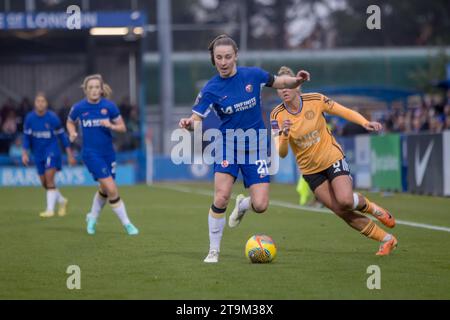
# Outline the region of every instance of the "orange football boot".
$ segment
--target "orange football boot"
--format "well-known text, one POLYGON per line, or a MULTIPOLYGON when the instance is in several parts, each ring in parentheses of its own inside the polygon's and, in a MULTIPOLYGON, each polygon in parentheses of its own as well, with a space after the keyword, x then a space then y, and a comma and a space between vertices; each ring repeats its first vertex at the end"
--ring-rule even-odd
POLYGON ((393 216, 391 215, 389 211, 381 207, 365 198, 367 204, 369 204, 369 208, 366 209, 366 212, 370 213, 372 215, 377 219, 384 225, 389 228, 391 228, 395 227, 395 220, 393 216))
POLYGON ((397 246, 398 240, 392 235, 390 240, 387 241, 382 243, 377 253, 375 254, 378 256, 386 256, 390 254, 397 246))

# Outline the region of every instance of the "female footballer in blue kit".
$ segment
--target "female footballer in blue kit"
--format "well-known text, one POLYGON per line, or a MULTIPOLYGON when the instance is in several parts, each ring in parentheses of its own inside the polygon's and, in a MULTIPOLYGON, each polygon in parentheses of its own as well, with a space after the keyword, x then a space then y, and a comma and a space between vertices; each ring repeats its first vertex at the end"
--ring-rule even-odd
POLYGON ((129 220, 124 203, 120 198, 117 186, 115 182, 115 152, 113 147, 111 131, 122 132, 126 132, 126 127, 117 106, 111 101, 107 99, 112 93, 110 88, 103 80, 102 75, 96 74, 85 78, 82 85, 86 98, 80 101, 73 106, 69 114, 67 122, 67 127, 70 141, 73 142, 77 137, 76 123, 80 122, 82 133, 82 157, 85 164, 95 180, 99 182, 99 188, 94 197, 91 211, 87 215, 87 230, 88 234, 95 234, 96 230, 96 225, 99 215, 107 200, 118 217, 129 235, 134 235, 138 234, 138 230, 129 220))
POLYGON ((58 205, 58 215, 63 217, 66 213, 67 201, 56 187, 55 180, 55 176, 56 172, 61 170, 62 162, 60 149, 58 143, 58 138, 60 139, 67 153, 69 164, 74 165, 76 162, 72 154, 69 141, 59 118, 54 112, 48 110, 48 102, 44 93, 38 93, 35 98, 35 105, 34 110, 28 113, 25 118, 24 125, 24 134, 22 156, 22 162, 27 167, 29 163, 29 152, 32 152, 42 186, 46 189, 47 207, 45 211, 40 213, 40 216, 46 218, 54 216, 54 210, 57 203, 58 205))
MULTIPOLYGON (((309 78, 309 74, 305 71, 298 72, 296 77, 284 76, 278 78, 259 68, 253 67, 237 67, 238 49, 234 40, 226 35, 220 35, 213 40, 209 46, 212 64, 216 67, 218 74, 207 82, 198 96, 191 117, 180 119, 179 127, 192 130, 195 124, 207 116, 211 109, 217 113, 222 122, 219 129, 225 137, 227 131, 240 129, 244 131, 251 129, 255 130, 266 129, 263 121, 260 103, 260 95, 262 86, 272 87, 277 89, 297 87, 309 78)), ((209 228, 210 248, 204 263, 217 263, 219 258, 220 244, 225 224, 225 212, 231 195, 232 187, 240 170, 243 177, 244 187, 249 188, 250 196, 246 197, 239 195, 236 200, 236 205, 229 219, 229 227, 236 227, 240 222, 246 211, 250 209, 257 213, 262 213, 267 209, 269 201, 269 179, 266 160, 257 150, 258 158, 254 163, 247 162, 241 163, 231 156, 233 162, 228 161, 228 157, 224 160, 214 163, 214 200, 209 211, 208 222, 209 228)), ((246 156, 256 151, 252 141, 244 146, 246 156)), ((235 146, 231 141, 235 155, 241 146, 235 146)), ((229 143, 225 138, 225 144, 229 143)), ((222 146, 228 150, 227 146, 222 146)))

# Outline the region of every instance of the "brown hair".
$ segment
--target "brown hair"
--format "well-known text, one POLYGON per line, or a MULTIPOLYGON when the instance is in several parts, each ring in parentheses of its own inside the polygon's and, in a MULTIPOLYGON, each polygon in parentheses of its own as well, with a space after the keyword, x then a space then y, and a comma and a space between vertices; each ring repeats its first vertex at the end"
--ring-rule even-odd
POLYGON ((48 104, 48 100, 45 93, 42 91, 38 91, 35 96, 35 99, 39 97, 43 97, 47 102, 48 104))
POLYGON ((215 47, 222 45, 228 45, 233 47, 235 53, 237 54, 238 50, 238 48, 236 43, 232 38, 225 34, 223 34, 218 36, 209 43, 208 49, 210 52, 211 61, 213 65, 214 66, 215 66, 214 55, 214 51, 215 47))
POLYGON ((90 80, 94 80, 95 79, 100 81, 102 92, 102 96, 106 98, 110 98, 112 94, 112 90, 110 86, 106 83, 104 81, 101 75, 99 74, 94 74, 86 77, 85 78, 81 87, 84 91, 86 94, 87 85, 90 80))
POLYGON ((287 75, 294 77, 295 77, 295 75, 293 71, 293 70, 286 66, 281 66, 277 74, 278 76, 287 75))

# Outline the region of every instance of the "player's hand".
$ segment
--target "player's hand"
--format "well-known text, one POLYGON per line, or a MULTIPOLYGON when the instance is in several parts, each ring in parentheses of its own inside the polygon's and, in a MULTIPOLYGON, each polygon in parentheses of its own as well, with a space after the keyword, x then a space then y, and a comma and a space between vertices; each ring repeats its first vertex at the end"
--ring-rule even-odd
POLYGON ((23 154, 22 152, 22 163, 26 166, 28 166, 29 162, 29 158, 28 154, 24 152, 23 154))
POLYGON ((69 165, 73 166, 77 164, 77 162, 75 158, 76 157, 70 156, 68 156, 68 161, 69 165))
POLYGON ((362 126, 368 131, 378 131, 382 130, 383 127, 381 123, 377 122, 368 122, 362 126))
POLYGON ((193 123, 193 119, 191 118, 181 118, 179 122, 179 127, 182 128, 190 130, 192 127, 193 123))
POLYGON ((282 124, 282 128, 281 130, 284 136, 288 136, 289 135, 290 127, 292 126, 292 122, 288 119, 286 120, 284 120, 282 124))
POLYGON ((103 119, 105 120, 101 120, 100 123, 103 127, 110 129, 112 128, 112 124, 109 119, 103 119))
POLYGON ((304 70, 299 70, 296 76, 298 82, 303 83, 307 81, 310 81, 310 73, 304 70))
POLYGON ((71 133, 69 135, 69 139, 72 144, 76 139, 77 139, 78 135, 76 132, 71 133))

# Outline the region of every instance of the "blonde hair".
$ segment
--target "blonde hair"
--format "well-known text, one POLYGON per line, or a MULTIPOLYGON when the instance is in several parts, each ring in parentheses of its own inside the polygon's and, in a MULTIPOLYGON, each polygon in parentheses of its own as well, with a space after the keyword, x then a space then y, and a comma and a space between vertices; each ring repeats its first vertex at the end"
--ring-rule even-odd
POLYGON ((295 77, 295 75, 292 69, 286 66, 282 66, 279 70, 277 74, 279 75, 277 76, 288 75, 294 77, 295 77))
POLYGON ((106 83, 104 81, 101 75, 99 74, 92 74, 94 75, 89 75, 86 77, 85 77, 81 86, 86 95, 87 86, 88 82, 92 80, 99 80, 100 82, 101 87, 102 91, 102 96, 106 98, 110 98, 112 95, 112 90, 110 86, 106 83))

